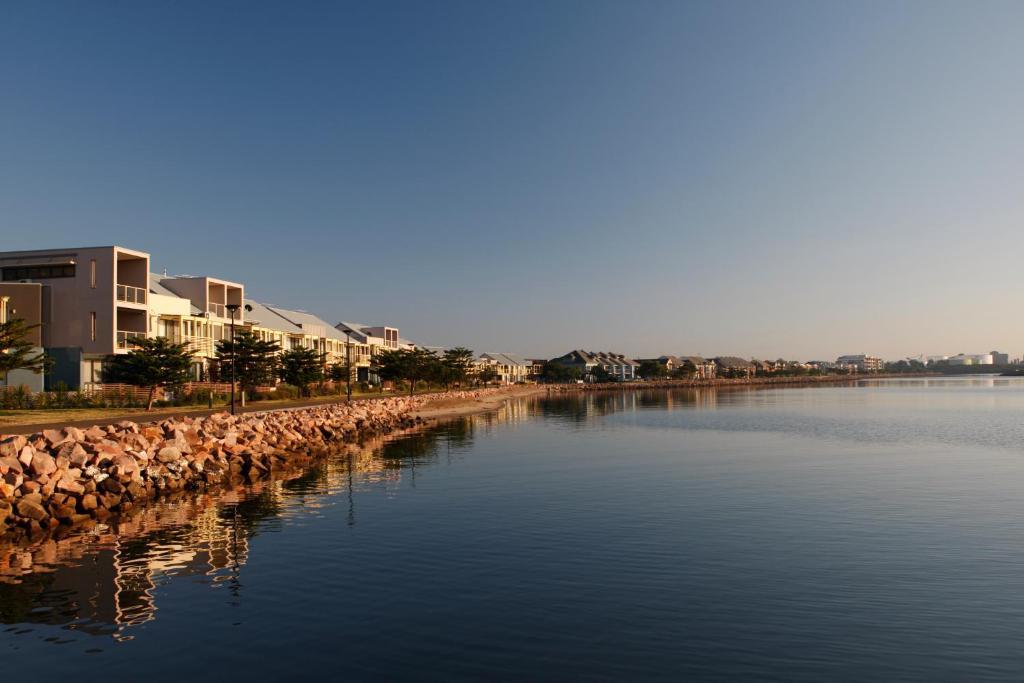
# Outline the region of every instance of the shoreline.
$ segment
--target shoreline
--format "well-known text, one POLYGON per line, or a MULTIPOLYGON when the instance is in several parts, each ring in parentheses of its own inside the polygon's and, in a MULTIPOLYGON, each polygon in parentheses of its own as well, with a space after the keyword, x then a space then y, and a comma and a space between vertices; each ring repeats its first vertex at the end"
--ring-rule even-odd
POLYGON ((33 538, 93 521, 116 519, 168 494, 192 490, 219 490, 241 482, 254 482, 317 461, 349 444, 419 426, 431 419, 500 406, 509 395, 523 393, 516 390, 486 389, 329 404, 313 407, 293 407, 234 415, 223 412, 195 417, 172 417, 145 424, 126 420, 113 424, 47 429, 28 434, 0 434, 0 538, 26 536, 33 538))

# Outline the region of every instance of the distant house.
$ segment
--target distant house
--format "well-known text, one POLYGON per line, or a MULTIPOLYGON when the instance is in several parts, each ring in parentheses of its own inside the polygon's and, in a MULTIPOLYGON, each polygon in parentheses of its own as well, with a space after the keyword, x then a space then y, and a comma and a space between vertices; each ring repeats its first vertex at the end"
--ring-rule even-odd
POLYGON ((497 375, 498 381, 502 384, 513 384, 527 381, 533 368, 533 363, 513 354, 488 352, 480 355, 476 363, 478 369, 489 368, 494 370, 497 375))
POLYGON ((529 374, 529 378, 534 381, 539 381, 542 379, 544 367, 547 361, 544 359, 526 359, 531 366, 529 374))
POLYGON ((751 361, 739 357, 727 356, 713 358, 716 368, 716 372, 718 376, 733 377, 743 376, 748 377, 753 376, 757 366, 751 361))
POLYGON ((580 350, 574 350, 551 361, 565 366, 578 368, 584 378, 588 381, 593 381, 593 371, 599 367, 614 379, 618 381, 631 381, 637 379, 637 371, 639 367, 639 363, 626 357, 625 355, 606 352, 596 352, 580 350))
POLYGON ((717 374, 717 364, 712 360, 697 356, 679 356, 678 359, 684 362, 689 361, 696 369, 696 378, 701 379, 714 379, 717 374))

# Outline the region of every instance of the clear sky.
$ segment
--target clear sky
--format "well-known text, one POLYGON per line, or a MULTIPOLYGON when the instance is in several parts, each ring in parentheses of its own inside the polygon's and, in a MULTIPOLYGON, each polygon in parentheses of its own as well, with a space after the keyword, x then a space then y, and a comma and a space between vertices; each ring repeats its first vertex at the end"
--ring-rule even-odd
POLYGON ((576 347, 645 356, 666 353, 812 359, 867 352, 893 359, 907 355, 1001 350, 1024 355, 1024 2, 478 2, 74 2, 6 2, 0 9, 0 249, 118 244, 151 252, 155 269, 243 280, 251 297, 340 319, 393 324, 421 343, 553 357, 576 347))

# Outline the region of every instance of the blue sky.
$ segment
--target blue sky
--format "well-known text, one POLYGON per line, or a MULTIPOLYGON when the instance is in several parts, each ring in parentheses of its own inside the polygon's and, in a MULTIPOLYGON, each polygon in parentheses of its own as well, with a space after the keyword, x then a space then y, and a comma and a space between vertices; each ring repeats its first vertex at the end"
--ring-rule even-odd
POLYGON ((661 353, 811 358, 866 352, 895 358, 907 355, 1001 350, 1024 355, 1024 317, 1018 315, 1024 242, 1024 2, 582 2, 238 3, 112 2, 4 3, 0 17, 0 249, 115 243, 152 252, 156 269, 241 280, 255 299, 317 312, 326 318, 397 324, 404 335, 426 343, 552 356, 579 346, 641 356, 661 353))

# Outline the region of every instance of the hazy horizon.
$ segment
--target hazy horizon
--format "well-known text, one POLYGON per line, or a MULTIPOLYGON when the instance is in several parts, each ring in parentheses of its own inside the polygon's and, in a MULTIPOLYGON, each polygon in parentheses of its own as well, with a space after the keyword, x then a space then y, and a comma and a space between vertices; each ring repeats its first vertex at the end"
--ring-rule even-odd
POLYGON ((568 3, 84 3, 10 3, 0 10, 0 154, 0 250, 116 244, 151 252, 155 272, 206 274, 243 282, 251 299, 312 311, 327 319, 394 324, 416 342, 549 358, 576 348, 622 352, 634 357, 687 354, 811 360, 861 352, 886 358, 992 351, 1024 356, 1024 320, 1013 314, 1024 243, 1024 42, 1024 3, 568 3))

